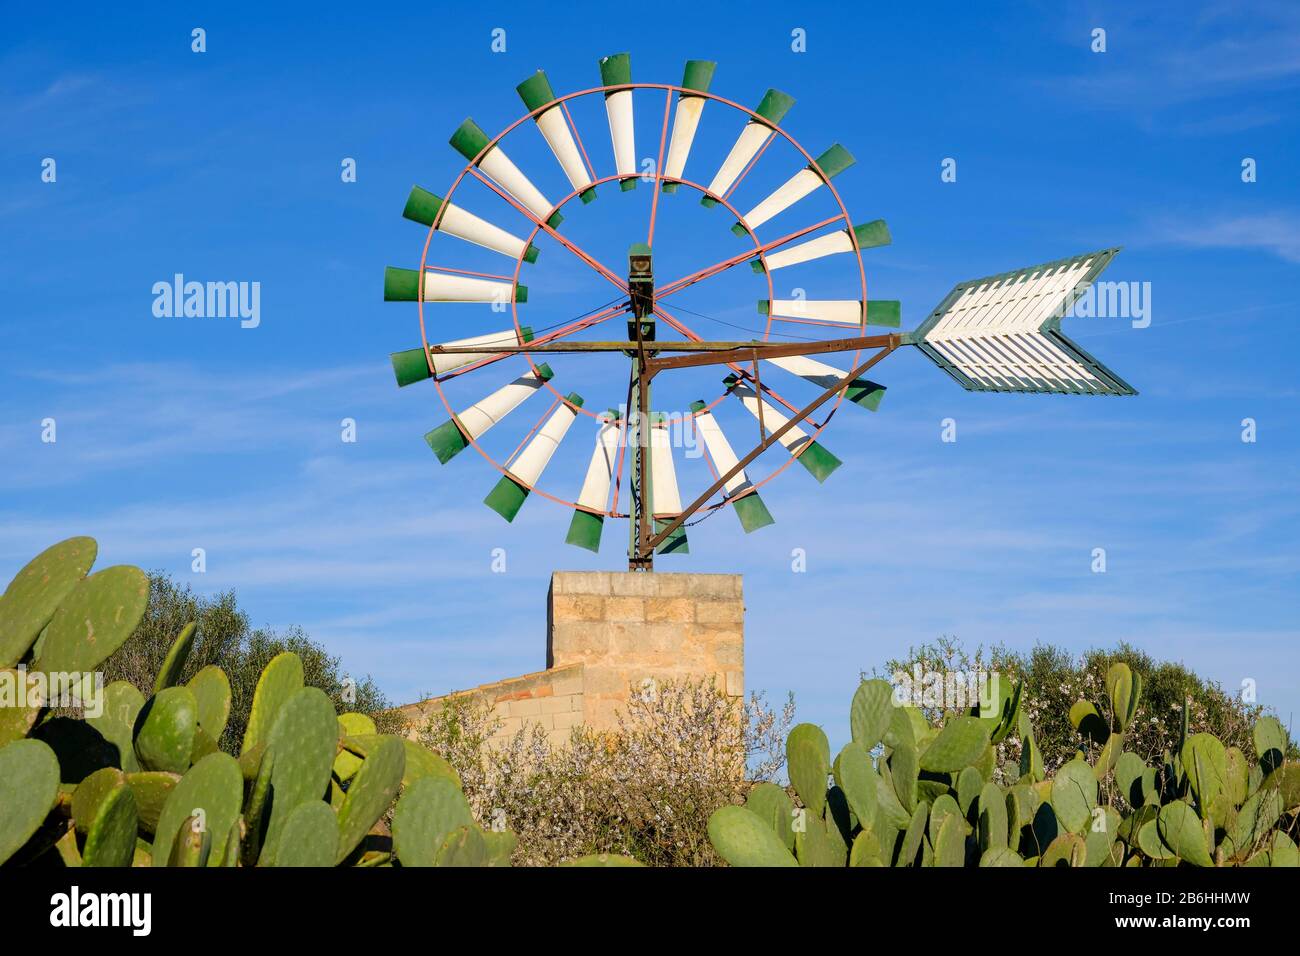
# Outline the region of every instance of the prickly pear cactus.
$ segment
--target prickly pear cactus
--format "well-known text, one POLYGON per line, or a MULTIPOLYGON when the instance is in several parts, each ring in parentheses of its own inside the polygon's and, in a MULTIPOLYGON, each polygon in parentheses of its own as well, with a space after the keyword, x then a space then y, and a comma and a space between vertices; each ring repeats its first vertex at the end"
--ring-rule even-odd
POLYGON ((1300 865, 1295 836, 1300 827, 1300 765, 1285 759, 1292 745, 1275 717, 1260 718, 1253 731, 1257 762, 1209 735, 1184 732, 1178 749, 1155 768, 1123 747, 1141 701, 1142 677, 1120 662, 1107 672, 1105 707, 1080 700, 1068 715, 1081 740, 1079 755, 1049 775, 1045 770, 1018 684, 934 730, 914 707, 895 705, 888 683, 866 680, 855 692, 848 715, 852 738, 833 763, 834 786, 816 794, 824 775, 823 734, 810 724, 798 725, 787 740, 790 779, 801 808, 786 790, 768 782, 754 787, 744 807, 726 806, 712 814, 708 833, 719 855, 733 866, 910 866, 1061 867, 1300 865), (994 781, 994 748, 1015 732, 1021 743, 1020 777, 1004 786, 994 781))

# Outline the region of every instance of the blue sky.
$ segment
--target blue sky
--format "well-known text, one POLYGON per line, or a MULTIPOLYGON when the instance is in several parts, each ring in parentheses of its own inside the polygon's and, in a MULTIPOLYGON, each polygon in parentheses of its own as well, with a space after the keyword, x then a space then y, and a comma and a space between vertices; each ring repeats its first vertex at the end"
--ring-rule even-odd
MULTIPOLYGON (((1125 640, 1236 688, 1247 678, 1287 722, 1300 706, 1295 310, 1300 303, 1299 13, 1288 3, 1170 5, 1139 14, 1120 4, 817 10, 756 2, 741 15, 704 4, 615 19, 604 5, 571 4, 558 17, 542 5, 404 9, 140 5, 107 14, 10 10, 0 45, 0 282, 5 292, 0 360, 0 579, 50 542, 75 533, 98 537, 102 561, 165 569, 205 592, 233 587, 257 624, 299 624, 400 701, 543 667, 545 591, 551 570, 623 567, 622 530, 609 529, 599 557, 562 545, 570 512, 535 497, 511 526, 479 503, 497 474, 470 452, 440 467, 420 437, 447 416, 432 388, 396 389, 386 355, 420 344, 414 306, 380 301, 384 265, 417 266, 425 232, 399 215, 412 182, 443 193, 461 167, 446 139, 467 114, 492 134, 522 115, 514 84, 543 67, 560 93, 599 85, 598 56, 630 50, 635 80, 677 83, 686 58, 718 60, 713 92, 752 106, 772 86, 798 98, 783 126, 813 153, 839 140, 859 161, 835 181, 855 221, 886 218, 895 243, 865 254, 871 297, 901 299, 905 326, 914 327, 957 281, 1120 244, 1106 279, 1152 284, 1152 324, 1136 330, 1127 319, 1072 319, 1065 329, 1142 392, 1131 399, 967 394, 911 350, 888 359, 873 376, 890 387, 879 414, 844 408, 822 439, 846 464, 821 487, 795 466, 763 491, 778 524, 747 538, 727 513, 694 528, 684 570, 743 572, 747 598, 747 685, 778 697, 793 689, 800 713, 842 740, 856 675, 941 634, 1026 649, 1045 641, 1080 651, 1125 640), (178 273, 202 281, 261 282, 261 321, 154 317, 152 285, 178 273), (194 547, 207 550, 207 574, 189 572, 194 547), (491 574, 492 549, 506 548, 507 574, 491 574), (207 30, 207 52, 191 53, 192 28, 207 30), (957 420, 958 441, 940 442, 942 419, 957 420), (1091 573, 1093 548, 1106 548, 1107 573, 1091 573), (341 419, 356 419, 357 442, 340 441, 341 419), (957 159, 957 182, 940 182, 943 159, 957 159), (792 549, 806 550, 807 573, 791 573, 792 549), (356 159, 357 182, 340 181, 342 159, 356 159), (44 418, 56 419, 58 442, 40 441, 44 418), (1242 183, 1243 158, 1257 160, 1258 181, 1242 183), (1257 421, 1258 441, 1242 443, 1242 419, 1257 421), (1106 29, 1106 53, 1091 51, 1093 29, 1106 29), (793 29, 806 30, 807 52, 791 51, 793 29), (506 52, 491 51, 493 29, 505 29, 506 52), (57 161, 56 182, 41 179, 45 157, 57 161)), ((656 267, 674 275, 739 250, 726 212, 702 210, 685 192, 661 202, 656 267)), ((544 239, 524 320, 544 328, 606 302, 614 293, 544 239)), ((644 231, 651 191, 644 186, 569 209, 564 231, 612 265, 644 231)), ((712 338, 747 337, 766 286, 740 269, 681 296, 697 332, 712 338)), ((552 361, 558 381, 599 409, 622 399, 622 371, 569 357, 552 361)), ((740 122, 710 105, 686 174, 708 181, 740 122)), ((587 428, 574 430, 542 486, 573 498, 591 445, 587 428)), ((549 195, 568 191, 534 130, 523 128, 510 152, 549 195)), ((747 207, 798 168, 774 148, 736 194, 747 207)), ((593 163, 607 176, 613 160, 598 102, 574 110, 593 163)), ((487 307, 454 306, 438 319, 453 337, 502 327, 487 307)), ((715 373, 697 373, 658 392, 668 407, 719 393, 715 373)), ((638 155, 655 154, 663 98, 638 99, 638 155)), ((505 261, 438 236, 445 264, 499 272, 505 261)), ((536 403, 501 425, 495 447, 507 453, 544 409, 536 403)), ((842 261, 801 276, 812 297, 839 295, 842 261)), ((489 369, 458 382, 453 401, 480 396, 511 375, 489 369)), ((518 231, 508 208, 481 190, 465 206, 518 231)), ((718 415, 739 447, 755 427, 738 407, 718 415)), ((703 489, 708 473, 698 461, 679 463, 686 493, 703 489)), ((811 198, 777 224, 796 228, 823 209, 811 198)))

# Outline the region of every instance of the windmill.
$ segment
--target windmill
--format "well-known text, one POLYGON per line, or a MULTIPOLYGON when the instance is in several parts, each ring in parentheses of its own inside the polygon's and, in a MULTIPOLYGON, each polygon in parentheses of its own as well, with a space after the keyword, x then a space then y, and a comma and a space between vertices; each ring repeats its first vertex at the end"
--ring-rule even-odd
POLYGON ((838 143, 810 154, 780 124, 795 100, 772 89, 751 109, 710 92, 715 63, 689 60, 680 85, 634 82, 628 53, 600 59, 601 86, 558 97, 541 70, 517 86, 526 113, 493 138, 468 118, 449 139, 466 162, 443 197, 415 186, 403 216, 428 228, 418 269, 387 268, 385 300, 417 303, 421 346, 391 355, 399 386, 431 379, 450 417, 424 437, 443 465, 471 446, 501 474, 484 503, 510 522, 533 493, 574 510, 566 541, 597 552, 608 520, 629 519, 628 567, 649 571, 657 554, 685 553, 687 525, 730 506, 747 534, 773 522, 759 489, 796 462, 822 482, 841 464, 818 440, 843 402, 876 411, 886 388, 864 376, 904 345, 914 347, 968 391, 1130 396, 1135 390, 1061 332, 1061 319, 1114 257, 1112 248, 958 283, 914 331, 903 333, 899 302, 869 298, 862 252, 892 241, 882 219, 855 224, 832 180, 855 164, 852 154, 838 143), (699 192, 701 205, 729 213, 731 231, 747 244, 737 252, 665 282, 655 269, 654 241, 658 211, 683 187, 699 192), (536 331, 520 319, 529 292, 519 279, 538 262, 540 236, 553 241, 614 287, 615 299, 555 327, 536 331), (612 269, 562 233, 563 209, 575 199, 590 205, 607 184, 629 192, 644 180, 653 192, 646 237, 629 245, 626 263, 612 269), (764 330, 750 339, 713 340, 694 331, 671 300, 675 293, 746 264, 768 288, 757 308, 764 330), (566 392, 548 362, 556 355, 590 356, 621 353, 631 370, 611 388, 621 407, 598 411, 575 392, 566 392), (722 392, 712 400, 698 399, 675 419, 651 408, 652 383, 663 373, 690 369, 724 373, 722 392), (851 292, 840 298, 778 298, 774 274, 824 260, 842 263, 851 292), (445 303, 490 303, 513 319, 510 326, 443 341, 429 339, 445 303), (686 504, 681 495, 669 426, 676 420, 701 443, 714 479, 686 504), (540 134, 570 191, 547 197, 509 156, 517 137, 540 134), (511 272, 486 273, 432 264, 429 250, 435 235, 451 236, 514 261, 511 272), (501 461, 483 446, 485 435, 538 394, 552 399, 510 455, 501 461), (579 102, 602 99, 615 171, 601 175, 573 117, 579 102), (543 491, 541 480, 559 445, 575 432, 593 445, 586 469, 543 491), (789 159, 780 184, 754 203, 738 204, 737 189, 778 144, 789 159), (663 110, 656 161, 648 172, 637 169, 636 109, 663 110), (758 424, 759 442, 742 455, 719 419, 721 409, 741 408, 758 424), (707 110, 710 121, 737 129, 723 158, 692 153, 707 110), (509 206, 514 232, 471 211, 470 187, 509 206), (815 195, 828 204, 831 215, 779 231, 769 223, 794 219, 800 203, 815 195), (785 452, 781 465, 759 479, 750 467, 777 443, 785 452), (773 379, 815 389, 796 403, 777 392, 773 379), (598 326, 626 319, 626 338, 591 338, 598 326), (488 382, 467 398, 452 399, 449 384, 488 382), (688 165, 710 175, 706 185, 685 177, 688 165), (505 374, 503 362, 525 363, 505 374))

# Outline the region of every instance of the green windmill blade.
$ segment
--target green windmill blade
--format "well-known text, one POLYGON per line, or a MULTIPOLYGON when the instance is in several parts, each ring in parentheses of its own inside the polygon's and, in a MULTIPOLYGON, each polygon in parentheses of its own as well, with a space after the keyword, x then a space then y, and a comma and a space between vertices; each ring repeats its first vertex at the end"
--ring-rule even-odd
POLYGON ((611 409, 606 418, 599 421, 592 456, 576 504, 580 507, 574 512, 566 539, 566 543, 598 553, 604 524, 604 518, 617 461, 622 425, 617 412, 611 409))
POLYGON ((537 261, 538 249, 524 240, 476 215, 465 210, 418 186, 413 186, 403 211, 403 217, 429 227, 438 222, 437 231, 444 233, 501 254, 511 259, 522 259, 530 264, 537 261))
MULTIPOLYGON (((673 450, 668 420, 661 414, 652 415, 649 446, 650 458, 650 481, 649 486, 650 512, 654 520, 656 532, 662 531, 683 510, 673 457, 673 450)), ((685 526, 681 524, 656 548, 656 553, 667 554, 688 554, 689 550, 685 526)))
MULTIPOLYGON (((715 61, 691 60, 686 63, 682 84, 683 88, 678 97, 663 175, 673 179, 681 179, 708 98, 697 94, 708 92, 716 66, 715 61)), ((669 194, 677 191, 678 183, 665 181, 662 188, 664 193, 669 194)))
MULTIPOLYGON (((766 361, 821 388, 828 389, 842 381, 846 372, 833 366, 805 356, 793 356, 781 358, 773 358, 766 361)), ((871 411, 877 411, 886 391, 886 387, 865 378, 857 378, 850 383, 845 392, 846 399, 871 411)))
MULTIPOLYGON (((824 482, 842 463, 839 459, 796 425, 780 438, 780 444, 819 482, 824 482)), ((767 431, 774 432, 786 424, 790 419, 764 399, 760 398, 752 387, 733 374, 724 379, 732 395, 740 399, 747 411, 763 424, 767 431)))
POLYGON ((542 363, 535 374, 531 371, 498 389, 462 411, 453 419, 449 419, 425 435, 426 441, 441 463, 445 464, 467 447, 472 441, 476 441, 541 388, 554 376, 549 366, 542 363))
POLYGON ((516 87, 517 91, 530 112, 539 130, 572 186, 584 204, 593 201, 597 195, 589 173, 566 120, 565 111, 559 103, 544 71, 539 70, 516 87))
POLYGON ((526 303, 528 296, 527 287, 517 283, 425 269, 422 288, 420 271, 389 266, 385 268, 384 285, 384 301, 414 301, 452 303, 480 303, 497 305, 511 302, 526 303))
MULTIPOLYGON (((742 468, 725 484, 725 490, 745 532, 750 533, 760 528, 774 523, 774 519, 742 468)), ((735 467, 739 460, 724 433, 703 400, 692 403, 691 410, 695 415, 695 426, 719 474, 725 474, 735 467)))
MULTIPOLYGON (((611 136, 617 174, 621 177, 620 186, 624 192, 635 188, 638 173, 635 143, 633 96, 630 88, 605 92, 605 105, 611 136)), ((602 84, 607 87, 631 83, 630 55, 625 52, 601 58, 599 62, 602 84)))
POLYGON ((831 179, 855 163, 854 157, 842 145, 834 144, 819 156, 815 162, 816 169, 812 164, 799 171, 750 210, 732 228, 733 233, 744 238, 748 231, 757 228, 818 189, 831 179))
POLYGON ((1135 395, 1135 390, 1060 330, 1062 320, 1119 251, 1107 249, 959 283, 905 341, 912 344, 969 391, 1016 392, 1103 395, 1135 395))
MULTIPOLYGON (((708 192, 716 196, 723 196, 736 181, 746 167, 773 132, 773 127, 778 124, 795 102, 794 98, 778 90, 769 89, 755 110, 757 116, 747 122, 708 187, 708 192)), ((712 207, 719 203, 710 194, 701 198, 701 205, 712 207)))
POLYGON ((545 222, 552 228, 557 228, 563 219, 553 205, 517 166, 509 158, 498 145, 489 146, 490 138, 472 119, 467 118, 450 138, 451 145, 467 159, 472 162, 477 158, 476 166, 507 193, 528 210, 538 221, 545 222))
POLYGON ((501 478, 484 500, 486 504, 509 522, 513 521, 576 418, 584 399, 571 392, 552 414, 510 465, 508 473, 501 478))
POLYGON ((751 261, 751 269, 756 273, 763 274, 765 261, 768 272, 837 254, 850 253, 856 249, 866 249, 890 244, 892 239, 885 221, 878 219, 850 228, 845 228, 799 243, 785 246, 766 255, 765 259, 755 259, 751 261))
POLYGON ((861 300, 765 299, 758 301, 758 313, 776 318, 785 318, 856 327, 863 325, 896 328, 901 327, 901 303, 897 300, 861 300))
MULTIPOLYGON (((402 387, 430 378, 432 374, 444 375, 482 359, 484 355, 474 352, 437 352, 432 354, 433 369, 431 373, 424 348, 418 348, 391 353, 390 357, 398 385, 402 387)), ((510 347, 518 344, 521 337, 512 329, 440 343, 442 348, 466 347, 473 348, 496 346, 510 347)), ((525 326, 521 328, 523 342, 532 342, 533 334, 531 327, 525 326)))

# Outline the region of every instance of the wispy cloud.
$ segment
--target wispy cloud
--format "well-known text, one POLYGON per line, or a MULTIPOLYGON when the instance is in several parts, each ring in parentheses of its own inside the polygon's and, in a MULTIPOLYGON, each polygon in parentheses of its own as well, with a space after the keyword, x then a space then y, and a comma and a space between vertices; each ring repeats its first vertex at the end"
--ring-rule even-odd
POLYGON ((1137 112, 1148 126, 1154 122, 1191 134, 1235 131, 1277 123, 1294 109, 1271 109, 1255 104, 1245 108, 1226 99, 1244 91, 1285 94, 1300 84, 1300 10, 1294 3, 1262 1, 1240 4, 1208 3, 1172 6, 1161 9, 1108 7, 1090 9, 1086 21, 1069 18, 1071 43, 1098 27, 1107 30, 1107 52, 1097 55, 1089 70, 1045 82, 1093 106, 1137 112), (1175 111, 1191 104, 1201 105, 1197 117, 1187 119, 1175 111))
POLYGON ((1195 219, 1167 220, 1156 223, 1152 229, 1152 238, 1155 242, 1188 248, 1207 249, 1233 249, 1263 251, 1292 263, 1300 263, 1300 216, 1290 211, 1279 211, 1268 213, 1221 215, 1195 219))

